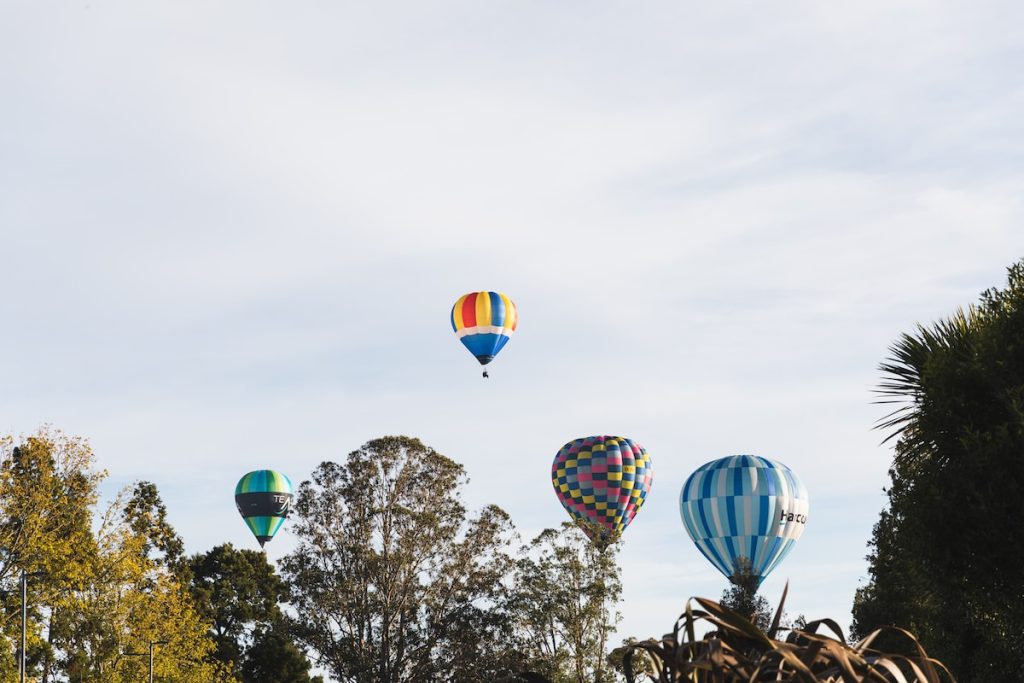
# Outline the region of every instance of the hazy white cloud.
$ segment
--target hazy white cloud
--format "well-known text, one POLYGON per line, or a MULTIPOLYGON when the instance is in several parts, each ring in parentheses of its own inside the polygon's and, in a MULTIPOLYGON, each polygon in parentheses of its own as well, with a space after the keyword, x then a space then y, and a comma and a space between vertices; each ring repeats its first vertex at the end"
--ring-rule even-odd
MULTIPOLYGON (((732 452, 752 451, 783 459, 802 475, 814 497, 809 531, 783 568, 793 580, 794 611, 846 618, 889 464, 871 391, 888 344, 900 333, 970 302, 1024 252, 1022 148, 1021 9, 1016 3, 904 2, 787 6, 509 2, 240 4, 89 2, 71 7, 17 1, 0 8, 0 86, 6 94, 0 137, 0 283, 2 426, 23 433, 46 421, 91 438, 114 486, 137 477, 156 480, 191 551, 225 540, 248 543, 229 496, 235 478, 250 467, 279 466, 300 480, 317 464, 384 433, 412 433, 468 466, 470 503, 499 502, 525 531, 559 523, 563 515, 546 481, 550 459, 566 440, 597 431, 628 434, 648 446, 657 466, 655 492, 627 536, 623 633, 654 636, 667 628, 689 594, 718 595, 723 583, 692 549, 678 522, 675 497, 685 476, 700 463, 732 452), (485 384, 448 329, 447 310, 459 293, 482 287, 503 289, 517 299, 524 323, 485 384)), ((774 601, 784 578, 771 577, 765 588, 774 601)))

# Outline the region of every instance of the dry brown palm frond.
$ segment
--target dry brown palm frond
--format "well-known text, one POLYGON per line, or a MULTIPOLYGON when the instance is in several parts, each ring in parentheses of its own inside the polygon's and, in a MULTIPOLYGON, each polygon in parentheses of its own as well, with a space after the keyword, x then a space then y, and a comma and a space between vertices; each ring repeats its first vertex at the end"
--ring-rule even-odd
POLYGON ((855 645, 848 644, 839 625, 833 620, 823 619, 808 623, 802 629, 789 631, 783 641, 776 638, 781 628, 781 603, 768 633, 761 632, 749 619, 710 600, 693 597, 671 631, 660 640, 652 639, 627 645, 622 656, 622 669, 629 683, 781 683, 955 683, 955 679, 942 664, 929 657, 913 635, 901 629, 890 629, 909 640, 916 654, 912 656, 884 653, 869 647, 879 633, 874 632, 855 645), (698 640, 695 635, 700 621, 715 629, 698 640), (635 666, 643 658, 644 666, 635 666), (831 633, 817 633, 820 628, 831 633))

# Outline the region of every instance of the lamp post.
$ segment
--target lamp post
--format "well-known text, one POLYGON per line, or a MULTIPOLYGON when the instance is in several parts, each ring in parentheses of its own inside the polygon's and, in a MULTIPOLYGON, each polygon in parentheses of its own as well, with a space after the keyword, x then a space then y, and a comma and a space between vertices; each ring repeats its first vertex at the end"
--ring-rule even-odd
POLYGON ((149 683, 153 683, 154 677, 154 646, 158 644, 167 644, 168 641, 155 641, 149 640, 149 683))
MULTIPOLYGON (((148 640, 148 647, 149 669, 149 683, 153 683, 154 679, 154 650, 156 645, 163 645, 168 643, 170 641, 160 640, 148 640)), ((124 652, 124 656, 146 656, 145 653, 131 652, 124 652)))
POLYGON ((26 679, 26 647, 27 625, 27 586, 29 577, 37 577, 45 575, 43 571, 27 572, 22 568, 20 581, 21 587, 21 641, 19 659, 20 683, 25 683, 26 679))

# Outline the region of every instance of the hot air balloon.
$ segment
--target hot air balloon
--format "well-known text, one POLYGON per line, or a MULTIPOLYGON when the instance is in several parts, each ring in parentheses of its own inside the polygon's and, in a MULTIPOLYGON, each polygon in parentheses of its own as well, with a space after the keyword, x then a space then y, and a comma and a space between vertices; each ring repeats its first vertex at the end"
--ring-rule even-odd
POLYGON ((706 463, 693 472, 681 490, 680 511, 685 528, 698 549, 718 570, 731 579, 746 561, 760 584, 791 550, 803 532, 807 518, 809 501, 808 492, 795 473, 782 463, 754 455, 734 455, 706 463))
POLYGON ((551 474, 556 495, 563 506, 593 542, 603 546, 616 541, 638 512, 650 490, 654 478, 651 459, 643 447, 627 438, 612 436, 593 436, 574 440, 564 445, 554 458, 551 474))
MULTIPOLYGON (((458 338, 482 365, 490 363, 506 344, 517 326, 518 316, 516 307, 509 297, 499 292, 481 291, 465 294, 456 301, 451 313, 451 324, 458 338)), ((489 376, 485 368, 483 378, 489 376)))
POLYGON ((236 505, 246 524, 263 547, 265 543, 271 540, 283 524, 293 495, 291 481, 285 474, 272 470, 258 470, 245 474, 236 485, 235 498, 236 505))

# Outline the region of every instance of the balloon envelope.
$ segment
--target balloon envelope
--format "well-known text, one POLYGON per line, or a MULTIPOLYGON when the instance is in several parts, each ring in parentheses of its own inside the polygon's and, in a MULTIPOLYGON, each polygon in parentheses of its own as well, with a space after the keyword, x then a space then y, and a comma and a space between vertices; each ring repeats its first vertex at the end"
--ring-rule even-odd
POLYGON ((782 463, 753 455, 735 455, 708 462, 693 472, 680 492, 680 511, 685 528, 700 552, 725 576, 731 578, 739 568, 741 557, 749 561, 751 570, 761 581, 783 560, 803 533, 807 517, 809 501, 808 492, 795 473, 782 463))
POLYGON ((279 472, 271 470, 258 470, 245 474, 237 484, 235 494, 236 507, 247 525, 262 546, 273 538, 284 522, 292 497, 292 484, 288 477, 279 472))
POLYGON ((574 440, 564 445, 554 458, 551 474, 556 496, 573 519, 584 522, 580 526, 593 541, 614 542, 630 523, 645 501, 653 482, 653 471, 650 457, 642 446, 628 438, 612 436, 592 436, 574 440))
POLYGON ((463 295, 456 301, 451 313, 451 324, 458 338, 482 365, 488 364, 503 348, 515 330, 518 322, 518 316, 515 304, 505 295, 499 292, 481 291, 463 295))

